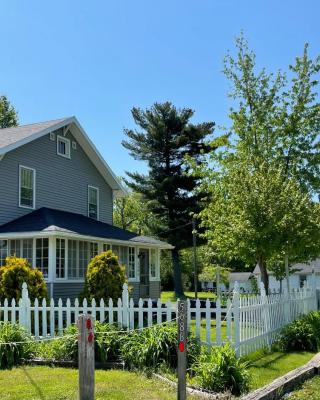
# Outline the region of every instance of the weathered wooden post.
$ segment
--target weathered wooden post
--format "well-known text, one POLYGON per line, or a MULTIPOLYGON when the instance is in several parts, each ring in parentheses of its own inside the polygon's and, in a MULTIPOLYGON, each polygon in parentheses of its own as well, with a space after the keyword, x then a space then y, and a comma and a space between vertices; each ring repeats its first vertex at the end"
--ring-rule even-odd
POLYGON ((79 400, 94 400, 94 389, 95 385, 94 378, 95 370, 94 347, 94 322, 92 316, 83 314, 79 316, 78 321, 78 328, 79 332, 78 343, 78 350, 79 384, 79 400))
POLYGON ((187 302, 184 300, 178 300, 178 321, 177 319, 178 327, 178 364, 177 371, 178 379, 177 400, 186 400, 186 377, 187 355, 187 302))

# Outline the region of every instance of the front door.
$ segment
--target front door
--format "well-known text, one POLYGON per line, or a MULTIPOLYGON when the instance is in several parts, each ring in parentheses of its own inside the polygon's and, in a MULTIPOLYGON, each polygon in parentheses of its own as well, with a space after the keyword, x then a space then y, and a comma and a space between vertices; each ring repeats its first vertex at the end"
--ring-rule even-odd
POLYGON ((140 249, 139 252, 140 275, 140 296, 141 298, 145 298, 149 297, 149 250, 147 249, 140 249))

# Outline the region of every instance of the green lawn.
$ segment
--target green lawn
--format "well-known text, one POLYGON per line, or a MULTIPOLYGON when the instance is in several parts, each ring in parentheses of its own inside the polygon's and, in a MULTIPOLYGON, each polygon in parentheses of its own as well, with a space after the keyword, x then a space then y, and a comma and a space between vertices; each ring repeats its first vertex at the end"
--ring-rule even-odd
POLYGON ((320 398, 320 376, 319 376, 314 377, 314 378, 303 383, 299 389, 291 393, 288 397, 288 399, 293 400, 319 400, 320 398))
MULTIPOLYGON (((249 370, 252 378, 251 389, 253 390, 263 386, 271 382, 275 379, 298 367, 302 366, 310 360, 316 353, 306 352, 286 353, 280 352, 276 352, 264 354, 260 351, 255 354, 247 357, 250 363, 249 370)), ((318 399, 320 399, 319 395, 318 399)))
MULTIPOLYGON (((161 292, 161 301, 164 303, 168 301, 169 300, 172 302, 176 302, 177 300, 173 291, 165 291, 161 292)), ((215 299, 216 297, 214 293, 208 292, 198 292, 198 298, 201 299, 207 299, 207 298, 211 299, 215 299)), ((193 299, 195 298, 195 293, 193 292, 185 292, 185 296, 188 298, 193 299)))
MULTIPOLYGON (((35 367, 27 366, 4 371, 0 371, 0 384, 1 400, 74 400, 78 399, 77 386, 78 388, 78 371, 74 369, 43 367, 35 367)), ((96 400, 122 400, 127 399, 146 400, 176 400, 176 394, 175 389, 168 386, 159 380, 147 378, 143 375, 125 371, 113 370, 108 371, 96 370, 96 400)), ((193 395, 192 399, 197 399, 193 395)))

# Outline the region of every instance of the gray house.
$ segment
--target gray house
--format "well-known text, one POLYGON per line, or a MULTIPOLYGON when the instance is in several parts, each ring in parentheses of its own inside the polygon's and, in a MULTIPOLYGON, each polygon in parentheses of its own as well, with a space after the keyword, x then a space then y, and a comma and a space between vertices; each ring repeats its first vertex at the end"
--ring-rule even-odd
POLYGON ((153 238, 138 236, 131 232, 112 226, 113 198, 126 195, 118 179, 104 160, 75 117, 4 129, 0 129, 0 265, 4 264, 6 256, 11 255, 26 258, 32 266, 41 270, 46 280, 51 298, 75 298, 83 288, 87 265, 94 256, 110 248, 118 255, 120 262, 125 265, 129 284, 133 289, 132 294, 134 299, 151 297, 156 299, 160 294, 160 273, 159 262, 161 249, 171 249, 172 246, 153 238))

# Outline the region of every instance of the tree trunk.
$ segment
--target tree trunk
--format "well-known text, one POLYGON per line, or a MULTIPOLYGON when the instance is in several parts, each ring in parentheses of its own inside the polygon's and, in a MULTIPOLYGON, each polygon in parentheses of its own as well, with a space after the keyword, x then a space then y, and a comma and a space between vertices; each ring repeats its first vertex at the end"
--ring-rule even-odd
POLYGON ((280 294, 282 294, 282 284, 283 280, 281 278, 280 280, 280 294))
POLYGON ((260 256, 258 259, 258 263, 261 275, 261 281, 263 282, 267 295, 269 292, 269 279, 267 271, 266 265, 262 257, 260 256))
POLYGON ((176 248, 172 250, 172 260, 174 272, 174 280, 175 294, 177 298, 179 297, 183 297, 184 295, 182 282, 181 271, 180 261, 179 252, 176 248))

